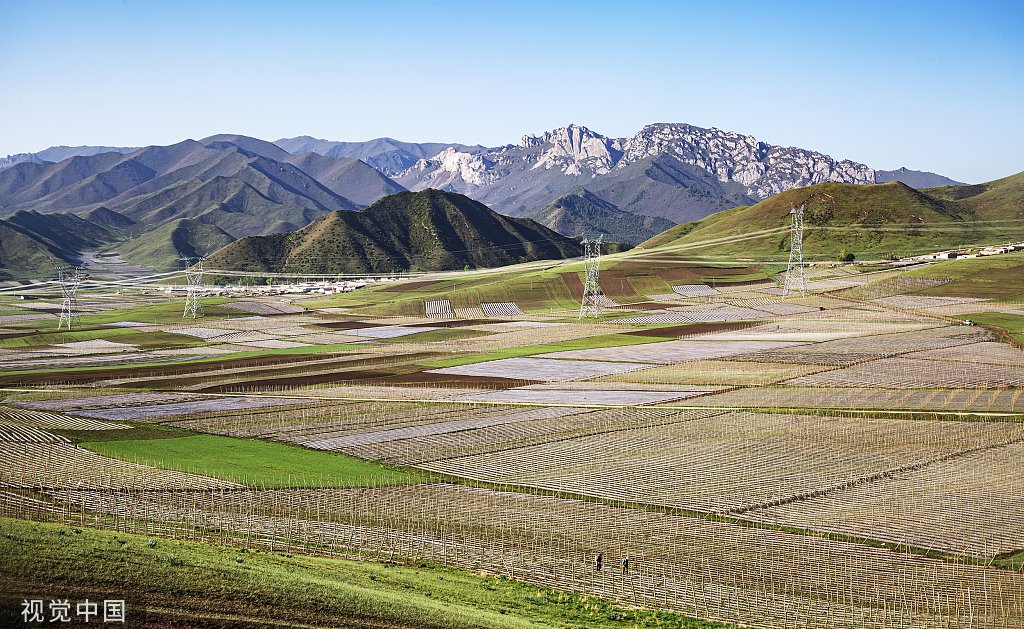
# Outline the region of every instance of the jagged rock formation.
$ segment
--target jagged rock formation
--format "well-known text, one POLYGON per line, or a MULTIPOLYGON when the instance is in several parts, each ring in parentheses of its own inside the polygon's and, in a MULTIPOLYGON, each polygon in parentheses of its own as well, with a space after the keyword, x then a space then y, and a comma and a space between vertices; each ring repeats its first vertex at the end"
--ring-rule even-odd
POLYGON ((628 138, 609 138, 577 124, 541 134, 524 136, 519 144, 482 151, 449 147, 430 158, 424 158, 394 178, 411 191, 432 188, 456 189, 506 214, 517 216, 535 212, 578 184, 622 210, 649 216, 660 216, 676 222, 694 220, 725 208, 751 204, 789 189, 829 181, 862 184, 875 184, 874 169, 848 160, 839 161, 815 151, 771 145, 740 134, 682 124, 652 124, 628 138), (657 193, 637 189, 636 181, 650 178, 657 193), (632 198, 620 192, 626 187, 634 189, 632 198))

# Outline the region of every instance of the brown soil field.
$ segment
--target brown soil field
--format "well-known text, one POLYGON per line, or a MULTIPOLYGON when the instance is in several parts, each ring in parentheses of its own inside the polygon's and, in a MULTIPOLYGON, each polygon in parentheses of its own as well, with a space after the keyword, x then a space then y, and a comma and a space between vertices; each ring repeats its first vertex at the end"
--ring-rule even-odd
POLYGON ((301 363, 326 360, 334 356, 344 356, 344 354, 321 353, 305 355, 279 355, 269 354, 254 358, 227 358, 220 360, 211 360, 198 364, 191 361, 112 368, 86 369, 51 372, 39 372, 7 374, 0 375, 0 386, 44 385, 50 383, 73 384, 87 384, 112 379, 151 377, 157 380, 132 386, 144 387, 149 386, 159 389, 167 389, 169 377, 194 377, 205 372, 252 367, 256 368, 293 363, 301 363))
MULTIPOLYGON (((364 357, 347 360, 339 360, 328 358, 325 365, 319 365, 318 374, 331 375, 349 373, 369 367, 385 364, 406 363, 417 360, 426 360, 439 357, 437 353, 429 352, 414 353, 374 357, 364 357)), ((286 366, 276 369, 259 369, 243 373, 238 372, 223 374, 221 378, 222 386, 240 387, 254 385, 262 381, 276 381, 282 379, 306 378, 309 370, 317 367, 306 362, 295 366, 286 366)), ((213 381, 220 373, 183 376, 176 378, 165 378, 158 380, 131 383, 133 387, 160 389, 177 388, 200 385, 213 381)), ((391 367, 391 374, 401 367, 391 367)), ((212 390, 213 385, 202 390, 212 390)))
POLYGON ((600 274, 599 281, 602 293, 614 300, 628 300, 643 299, 643 297, 635 292, 627 280, 626 275, 622 270, 609 270, 600 274))
POLYGON ((435 284, 440 283, 435 280, 429 280, 427 281, 421 281, 403 282, 386 286, 378 292, 402 292, 426 288, 435 284))
POLYGON ((240 383, 215 385, 200 390, 205 393, 224 393, 246 391, 261 388, 274 390, 323 384, 340 384, 354 386, 389 386, 404 385, 408 386, 423 385, 437 387, 465 389, 501 389, 538 384, 540 381, 511 379, 495 377, 485 377, 430 373, 422 371, 402 374, 368 370, 366 371, 352 371, 257 380, 250 380, 240 383))
POLYGON ((581 281, 578 273, 558 273, 569 292, 572 299, 578 301, 582 300, 585 288, 583 282, 581 281))

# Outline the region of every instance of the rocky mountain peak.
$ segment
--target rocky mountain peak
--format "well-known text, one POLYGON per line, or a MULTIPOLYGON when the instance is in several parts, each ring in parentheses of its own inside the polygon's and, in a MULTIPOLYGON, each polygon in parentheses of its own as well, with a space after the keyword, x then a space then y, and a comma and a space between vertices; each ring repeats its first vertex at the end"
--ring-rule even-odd
POLYGON ((568 175, 580 175, 584 169, 590 171, 595 175, 605 174, 613 168, 621 155, 614 140, 598 134, 583 126, 573 124, 543 134, 541 145, 546 147, 539 159, 533 168, 558 168, 568 175))

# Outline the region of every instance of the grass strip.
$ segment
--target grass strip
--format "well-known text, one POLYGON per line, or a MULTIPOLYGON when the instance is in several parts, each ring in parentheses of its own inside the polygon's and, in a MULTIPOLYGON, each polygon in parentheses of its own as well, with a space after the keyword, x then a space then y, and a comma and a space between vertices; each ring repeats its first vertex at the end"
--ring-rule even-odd
POLYGON ((331 452, 306 449, 298 446, 267 441, 201 434, 190 434, 171 438, 134 438, 85 442, 80 443, 81 447, 112 458, 149 464, 160 468, 201 474, 256 487, 274 488, 319 486, 350 487, 422 482, 426 477, 411 473, 393 470, 374 463, 331 452))
POLYGON ((557 627, 707 629, 727 626, 661 611, 623 608, 591 596, 566 593, 480 573, 438 567, 417 562, 404 565, 254 551, 226 545, 175 540, 0 518, 0 611, 0 626, 23 626, 22 600, 70 599, 72 618, 78 602, 123 599, 127 603, 126 626, 181 627, 358 627, 540 629, 557 627))

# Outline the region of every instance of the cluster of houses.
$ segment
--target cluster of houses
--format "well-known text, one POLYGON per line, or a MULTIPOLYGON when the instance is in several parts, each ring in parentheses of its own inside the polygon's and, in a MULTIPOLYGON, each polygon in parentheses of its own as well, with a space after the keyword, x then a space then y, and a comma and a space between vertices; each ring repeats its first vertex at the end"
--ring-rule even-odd
MULTIPOLYGON (((365 286, 396 281, 396 278, 382 277, 350 280, 332 280, 247 286, 243 285, 227 286, 198 286, 198 291, 208 296, 236 296, 240 295, 261 296, 295 295, 300 294, 315 294, 330 295, 350 292, 365 286)), ((183 295, 188 291, 187 286, 163 286, 163 292, 169 295, 183 295)))
POLYGON ((1000 245, 995 245, 983 248, 979 250, 952 250, 912 257, 913 260, 942 260, 962 258, 973 258, 1000 254, 1024 250, 1024 242, 1010 243, 1000 245))

